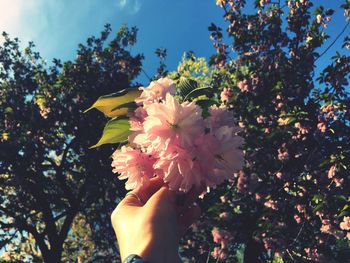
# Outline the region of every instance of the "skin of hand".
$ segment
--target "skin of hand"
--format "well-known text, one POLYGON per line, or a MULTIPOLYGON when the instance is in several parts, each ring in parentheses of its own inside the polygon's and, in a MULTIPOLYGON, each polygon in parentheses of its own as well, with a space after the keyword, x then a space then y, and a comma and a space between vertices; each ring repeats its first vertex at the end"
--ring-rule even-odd
POLYGON ((152 178, 148 187, 136 189, 132 191, 135 195, 129 194, 120 202, 111 215, 112 224, 116 234, 122 260, 131 254, 135 254, 152 263, 174 263, 181 262, 178 252, 180 238, 184 235, 189 226, 199 218, 200 214, 200 208, 193 203, 198 196, 198 192, 191 191, 181 197, 182 202, 179 205, 179 197, 177 193, 168 189, 161 178, 152 178))

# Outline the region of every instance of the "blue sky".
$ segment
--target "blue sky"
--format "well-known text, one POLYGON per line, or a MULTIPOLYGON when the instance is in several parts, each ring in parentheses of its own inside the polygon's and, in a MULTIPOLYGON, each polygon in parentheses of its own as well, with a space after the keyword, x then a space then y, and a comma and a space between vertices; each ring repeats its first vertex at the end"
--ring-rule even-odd
MULTIPOLYGON (((102 30, 105 23, 110 23, 115 32, 120 25, 125 24, 132 26, 136 25, 139 29, 138 42, 133 52, 141 52, 145 54, 144 68, 151 76, 155 71, 158 61, 154 54, 154 50, 158 47, 167 48, 168 52, 167 66, 170 70, 174 70, 185 51, 193 50, 199 56, 209 57, 215 51, 212 46, 207 29, 208 25, 212 22, 223 25, 222 10, 214 4, 216 0, 98 0, 0 0, 0 31, 6 31, 13 37, 18 36, 24 44, 31 40, 35 43, 42 56, 49 62, 55 57, 63 60, 74 59, 78 43, 84 42, 90 35, 96 35, 102 30)), ((345 23, 343 12, 338 7, 345 0, 318 0, 317 2, 335 9, 336 13, 329 27, 329 33, 334 37, 341 29, 345 23)), ((322 66, 339 47, 341 41, 319 61, 322 66)), ((145 77, 141 75, 140 81, 146 81, 145 77)), ((254 0, 248 0, 251 4, 254 0)))

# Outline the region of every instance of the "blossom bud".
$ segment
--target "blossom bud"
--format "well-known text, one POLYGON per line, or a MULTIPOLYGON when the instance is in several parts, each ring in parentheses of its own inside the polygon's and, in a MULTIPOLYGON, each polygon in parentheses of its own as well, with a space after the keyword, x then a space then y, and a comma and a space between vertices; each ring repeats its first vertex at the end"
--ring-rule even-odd
POLYGON ((316 17, 316 20, 318 24, 321 24, 322 20, 322 15, 318 14, 316 17))
POLYGON ((283 173, 279 171, 279 172, 276 173, 276 177, 279 179, 282 179, 283 177, 283 173))
POLYGON ((323 133, 327 132, 326 131, 326 126, 324 122, 321 122, 317 124, 317 128, 323 133))
POLYGON ((336 169, 337 171, 336 166, 337 165, 333 165, 333 167, 332 165, 328 172, 328 178, 330 179, 334 178, 334 177, 336 173, 336 169))

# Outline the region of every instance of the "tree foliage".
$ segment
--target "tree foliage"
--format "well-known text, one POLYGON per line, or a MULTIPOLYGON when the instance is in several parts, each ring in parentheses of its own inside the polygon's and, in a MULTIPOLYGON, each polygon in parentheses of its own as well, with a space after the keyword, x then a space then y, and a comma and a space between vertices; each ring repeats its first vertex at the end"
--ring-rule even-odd
MULTIPOLYGON (((244 147, 246 163, 244 169, 235 175, 235 179, 205 195, 201 203, 204 212, 202 218, 191 230, 183 241, 180 251, 187 261, 194 262, 344 262, 349 258, 350 220, 349 170, 350 150, 349 144, 350 118, 349 79, 350 75, 349 37, 343 38, 343 49, 338 51, 317 77, 320 59, 326 52, 331 52, 334 41, 341 40, 349 25, 350 4, 347 0, 342 6, 347 20, 335 40, 328 40, 327 27, 334 11, 317 5, 317 1, 304 0, 272 1, 216 0, 222 9, 227 26, 226 35, 221 28, 212 23, 208 28, 216 51, 207 64, 203 58, 197 58, 190 52, 185 55, 177 71, 169 74, 186 94, 200 87, 200 103, 224 104, 232 109, 246 142, 244 147)), ((107 26, 99 38, 90 37, 85 45, 80 45, 75 60, 62 63, 56 59, 50 68, 43 62, 32 44, 21 54, 18 39, 12 40, 4 33, 5 42, 0 46, 0 110, 1 114, 0 173, 0 205, 1 245, 8 250, 10 244, 23 244, 14 248, 23 262, 29 254, 32 261, 43 259, 47 262, 85 260, 110 262, 115 260, 114 236, 109 221, 109 215, 119 197, 124 195, 121 185, 111 173, 110 162, 111 147, 107 145, 94 149, 88 149, 97 142, 106 121, 106 117, 94 111, 82 114, 98 97, 103 100, 115 98, 100 96, 136 86, 132 82, 141 70, 142 55, 132 55, 127 48, 136 44, 136 29, 121 28, 114 39, 107 41, 111 29, 107 26)), ((166 49, 158 49, 155 54, 161 59, 156 78, 168 74, 165 63, 166 49)), ((110 117, 120 111, 122 116, 128 106, 118 103, 118 109, 95 107, 110 117)), ((121 141, 122 137, 108 138, 104 141, 121 141)), ((111 128, 120 119, 112 119, 111 128)))
POLYGON ((82 244, 82 234, 75 234, 75 230, 70 227, 79 227, 76 222, 78 213, 90 228, 87 238, 91 238, 94 242, 95 250, 89 252, 89 261, 96 254, 104 252, 112 259, 116 257, 115 237, 110 224, 110 214, 114 207, 118 196, 125 194, 123 189, 113 175, 110 168, 110 156, 111 148, 106 146, 95 150, 89 149, 97 140, 106 119, 94 111, 88 114, 83 113, 92 103, 95 98, 104 94, 132 87, 132 82, 139 73, 143 56, 139 54, 133 55, 129 50, 136 42, 137 29, 124 27, 119 30, 114 38, 110 39, 111 27, 107 25, 99 37, 89 37, 85 45, 80 44, 74 61, 61 62, 55 58, 51 66, 46 65, 38 53, 34 51, 34 44, 30 43, 23 54, 20 50, 18 39, 12 39, 3 32, 4 41, 0 48, 0 130, 2 136, 0 146, 0 205, 1 247, 8 250, 11 243, 17 244, 26 241, 31 236, 35 241, 34 246, 40 249, 40 254, 45 262, 60 262, 63 250, 70 260, 75 260, 79 257, 84 257, 84 253, 69 253, 78 243, 82 244))
MULTIPOLYGON (((228 98, 222 102, 232 107, 237 121, 243 129, 242 134, 245 139, 245 168, 237 174, 235 180, 207 195, 201 205, 208 210, 200 222, 194 226, 183 246, 185 256, 197 262, 205 262, 209 256, 224 262, 283 262, 344 262, 349 258, 350 220, 349 169, 350 101, 349 92, 350 63, 348 37, 344 39, 343 50, 339 50, 318 77, 315 70, 319 66, 319 58, 331 48, 326 29, 334 11, 323 7, 315 7, 316 1, 302 0, 276 1, 255 1, 255 12, 250 12, 245 0, 218 0, 217 4, 222 7, 228 25, 226 38, 221 28, 213 24, 209 28, 217 53, 211 57, 211 85, 216 92, 216 99, 220 100, 220 91, 228 98)), ((348 21, 350 6, 347 2, 343 7, 348 21)), ((345 21, 344 30, 350 22, 345 21)))

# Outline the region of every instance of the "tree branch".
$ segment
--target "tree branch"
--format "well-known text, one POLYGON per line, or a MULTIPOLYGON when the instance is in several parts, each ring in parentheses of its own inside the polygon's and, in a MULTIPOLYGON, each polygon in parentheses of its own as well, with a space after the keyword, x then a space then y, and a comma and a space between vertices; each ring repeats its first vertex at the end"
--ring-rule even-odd
POLYGON ((338 40, 346 30, 350 24, 350 20, 349 20, 346 25, 345 25, 343 29, 337 36, 331 44, 316 58, 314 62, 315 62, 330 50, 332 47, 338 40))
POLYGON ((15 219, 15 223, 16 227, 20 230, 25 231, 33 235, 43 255, 49 253, 49 249, 45 242, 44 237, 42 234, 37 231, 35 227, 28 224, 26 220, 22 218, 12 211, 1 206, 0 207, 0 211, 3 211, 3 213, 12 217, 15 219))
POLYGON ((62 244, 66 238, 68 234, 68 232, 73 221, 75 216, 76 216, 78 209, 77 207, 71 207, 68 211, 65 219, 60 232, 59 235, 59 240, 60 244, 62 244))
POLYGON ((74 194, 72 190, 67 184, 65 178, 63 174, 64 166, 66 162, 67 156, 70 149, 71 144, 73 143, 74 139, 69 143, 67 144, 63 152, 61 161, 59 165, 57 166, 55 176, 61 187, 69 202, 70 206, 76 206, 78 201, 74 194))
MULTIPOLYGON (((44 187, 41 181, 42 180, 38 180, 37 179, 35 183, 27 181, 26 179, 27 189, 35 199, 37 205, 36 209, 43 212, 43 219, 45 223, 45 232, 47 233, 50 244, 53 245, 57 241, 58 235, 57 231, 58 232, 54 218, 49 204, 47 195, 43 192, 44 187)), ((23 179, 29 176, 27 175, 29 174, 24 175, 23 176, 22 171, 18 171, 14 174, 16 174, 23 179)), ((35 176, 35 174, 32 175, 35 176)))

